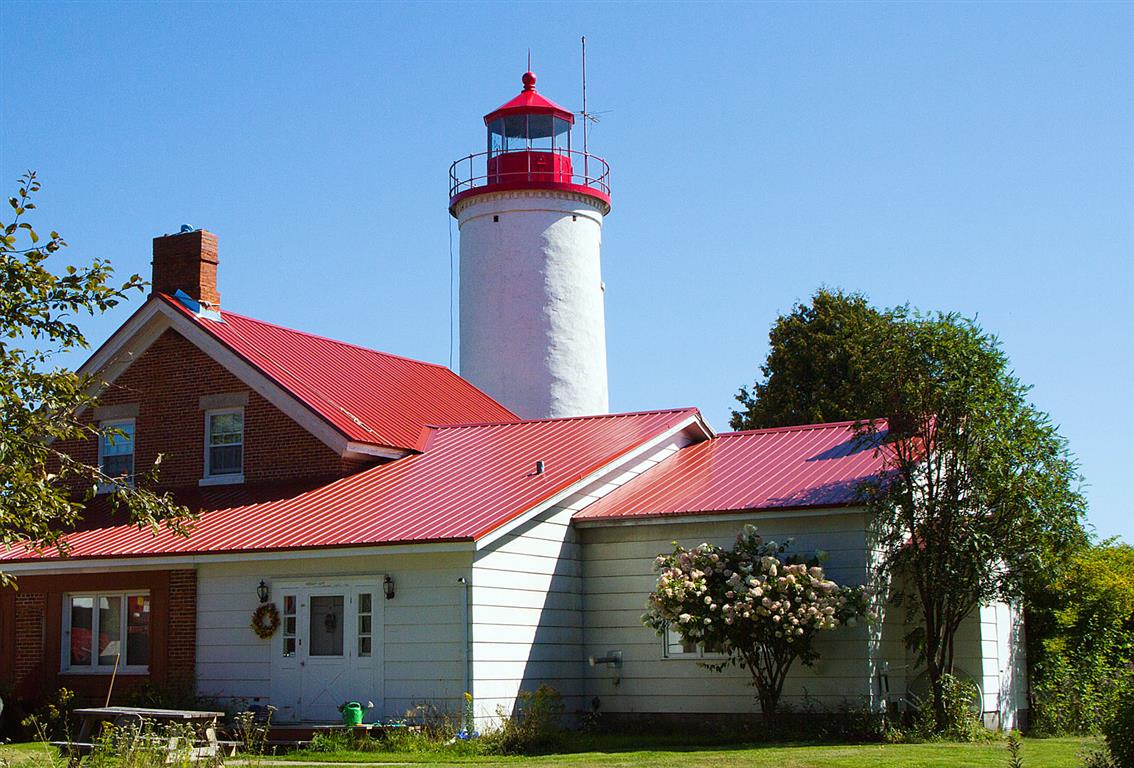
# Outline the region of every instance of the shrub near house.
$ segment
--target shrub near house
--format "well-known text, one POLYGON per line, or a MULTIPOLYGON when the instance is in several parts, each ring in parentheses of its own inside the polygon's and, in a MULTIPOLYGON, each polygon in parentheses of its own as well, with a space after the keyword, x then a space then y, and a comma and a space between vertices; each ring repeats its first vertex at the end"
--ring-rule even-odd
POLYGON ((817 557, 803 563, 796 557, 783 557, 787 547, 764 541, 752 525, 738 533, 733 549, 729 550, 705 543, 688 550, 676 545, 673 554, 657 557, 656 566, 661 570, 644 622, 662 634, 668 628, 678 633, 683 640, 726 654, 729 658, 719 666, 734 664, 750 671, 766 720, 774 720, 786 676, 796 659, 809 666, 819 657, 813 642, 818 633, 856 622, 866 609, 866 590, 862 587, 842 587, 826 578, 817 557))

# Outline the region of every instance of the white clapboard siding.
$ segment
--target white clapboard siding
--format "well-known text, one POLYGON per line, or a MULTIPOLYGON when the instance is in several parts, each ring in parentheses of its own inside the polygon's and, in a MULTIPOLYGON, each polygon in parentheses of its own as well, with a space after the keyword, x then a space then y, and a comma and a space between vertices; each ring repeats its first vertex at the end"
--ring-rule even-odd
POLYGON ((271 695, 272 641, 259 639, 249 628, 251 614, 257 606, 256 587, 262 578, 272 587, 274 582, 299 578, 334 580, 391 574, 396 584, 396 597, 382 604, 382 625, 376 629, 383 645, 381 717, 401 716, 413 705, 427 703, 451 712, 459 712, 463 700, 465 665, 464 587, 456 582, 470 573, 472 553, 429 553, 327 558, 310 558, 299 553, 286 560, 260 560, 198 565, 197 663, 196 670, 199 693, 226 703, 269 703, 271 695))
MULTIPOLYGON (((869 578, 868 547, 864 512, 853 510, 834 510, 827 515, 801 517, 740 514, 726 519, 700 520, 692 516, 684 522, 642 522, 632 526, 586 527, 580 531, 584 587, 586 656, 602 656, 619 650, 623 657, 621 669, 602 665, 586 669, 585 698, 599 697, 601 712, 759 712, 747 671, 731 667, 720 673, 705 669, 689 656, 664 658, 662 642, 652 629, 642 626, 648 595, 656 582, 654 559, 660 554, 671 552, 674 539, 687 548, 706 541, 730 547, 744 523, 755 523, 766 540, 795 539, 790 551, 808 555, 819 549, 827 552, 826 571, 832 578, 847 584, 865 584, 869 578)), ((822 635, 817 645, 822 657, 813 669, 796 663, 785 686, 784 701, 798 705, 805 695, 832 709, 845 703, 855 704, 871 695, 873 678, 868 665, 869 630, 863 625, 822 635)))
POLYGON ((584 705, 583 580, 577 533, 570 521, 574 513, 655 465, 689 441, 686 436, 678 436, 652 449, 647 457, 633 457, 611 467, 602 477, 495 541, 478 554, 474 563, 470 598, 473 621, 473 683, 478 720, 485 726, 497 720, 499 713, 512 714, 519 691, 535 691, 542 683, 554 687, 563 697, 567 712, 582 711, 584 705))
POLYGON ((980 677, 986 725, 1003 729, 1018 728, 1018 711, 1026 706, 1026 661, 1024 655, 1022 615, 1018 608, 1003 602, 994 602, 979 609, 979 627, 981 659, 980 677))

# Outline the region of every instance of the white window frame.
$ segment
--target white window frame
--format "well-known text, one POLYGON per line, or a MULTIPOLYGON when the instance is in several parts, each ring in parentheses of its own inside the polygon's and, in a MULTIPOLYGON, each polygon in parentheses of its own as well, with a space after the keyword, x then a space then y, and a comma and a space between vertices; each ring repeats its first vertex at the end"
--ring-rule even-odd
POLYGON ((199 481, 199 485, 214 485, 239 484, 244 482, 244 455, 243 451, 245 430, 244 407, 230 407, 206 410, 204 414, 204 477, 199 481), (242 418, 241 443, 241 472, 225 474, 213 475, 210 468, 211 423, 213 416, 229 414, 239 413, 242 418))
MULTIPOLYGON (((63 593, 63 612, 61 654, 61 674, 85 674, 94 675, 113 674, 115 665, 97 665, 98 651, 95 638, 99 635, 99 612, 98 607, 100 598, 118 597, 123 601, 120 622, 120 642, 125 651, 128 628, 128 601, 130 597, 145 596, 150 602, 150 654, 152 662, 154 633, 153 618, 153 600, 149 590, 111 590, 96 592, 63 593), (89 598, 93 601, 91 640, 91 665, 71 665, 71 634, 72 600, 76 598, 89 598)), ((118 666, 117 674, 150 674, 150 664, 134 665, 123 663, 118 666)), ((128 662, 128 658, 124 658, 123 662, 128 662)))
POLYGON ((702 643, 698 643, 694 650, 685 650, 679 634, 672 632, 667 624, 663 632, 662 639, 662 659, 693 659, 722 660, 728 658, 727 654, 716 652, 706 652, 702 643))
MULTIPOLYGON (((97 464, 99 471, 103 473, 105 431, 115 429, 128 424, 131 428, 131 471, 127 476, 126 484, 133 488, 136 468, 137 441, 136 420, 132 418, 106 419, 99 422, 97 453, 97 464)), ((113 491, 116 486, 112 483, 100 482, 97 489, 97 493, 107 493, 113 491)))

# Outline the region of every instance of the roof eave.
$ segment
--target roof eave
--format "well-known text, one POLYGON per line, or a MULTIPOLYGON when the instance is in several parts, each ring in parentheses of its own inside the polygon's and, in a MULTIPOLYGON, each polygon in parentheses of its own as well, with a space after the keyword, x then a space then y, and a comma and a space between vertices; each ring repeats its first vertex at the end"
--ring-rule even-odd
POLYGON ((858 501, 819 505, 750 507, 696 511, 664 512, 637 515, 593 517, 573 517, 571 523, 580 528, 621 527, 643 524, 670 524, 694 522, 700 523, 718 520, 733 520, 744 514, 758 515, 763 518, 820 516, 834 514, 844 514, 851 510, 862 507, 863 503, 858 501))

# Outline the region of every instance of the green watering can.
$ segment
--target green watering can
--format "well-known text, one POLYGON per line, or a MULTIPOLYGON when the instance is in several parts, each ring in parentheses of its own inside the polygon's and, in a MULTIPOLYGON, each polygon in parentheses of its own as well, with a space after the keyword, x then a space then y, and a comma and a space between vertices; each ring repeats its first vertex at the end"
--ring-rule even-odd
POLYGON ((364 707, 358 702, 347 702, 340 709, 343 723, 347 726, 356 726, 361 723, 364 715, 364 707))

